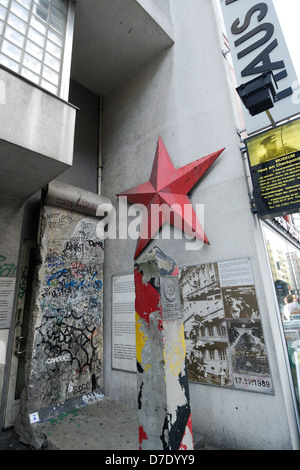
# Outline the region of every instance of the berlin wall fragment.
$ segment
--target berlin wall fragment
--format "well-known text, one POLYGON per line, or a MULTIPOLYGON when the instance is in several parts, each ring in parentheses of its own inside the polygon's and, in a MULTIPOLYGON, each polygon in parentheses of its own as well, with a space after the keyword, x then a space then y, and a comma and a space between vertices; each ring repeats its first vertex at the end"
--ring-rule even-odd
POLYGON ((138 410, 139 428, 139 450, 193 450, 192 422, 189 395, 188 381, 186 369, 184 331, 178 277, 179 272, 175 261, 163 254, 159 248, 155 248, 143 256, 135 263, 136 318, 138 410))
MULTIPOLYGON (((103 279, 104 241, 97 236, 97 224, 100 220, 91 213, 87 215, 86 204, 83 213, 79 211, 78 205, 74 208, 54 206, 46 200, 41 214, 39 252, 40 259, 37 270, 32 302, 33 318, 30 335, 32 340, 28 389, 28 414, 39 412, 39 418, 51 416, 60 404, 81 402, 84 397, 103 389, 103 279)), ((89 195, 86 191, 86 201, 89 195)))

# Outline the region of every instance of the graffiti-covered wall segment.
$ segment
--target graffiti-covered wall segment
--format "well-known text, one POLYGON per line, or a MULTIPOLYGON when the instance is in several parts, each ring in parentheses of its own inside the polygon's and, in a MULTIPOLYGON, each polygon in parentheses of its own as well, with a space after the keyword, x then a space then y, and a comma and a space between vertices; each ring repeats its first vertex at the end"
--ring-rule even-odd
POLYGON ((51 205, 45 205, 41 218, 40 257, 34 301, 34 333, 29 394, 29 414, 84 395, 103 387, 102 365, 103 351, 103 304, 102 300, 104 247, 103 241, 97 237, 96 228, 99 220, 92 216, 51 205))

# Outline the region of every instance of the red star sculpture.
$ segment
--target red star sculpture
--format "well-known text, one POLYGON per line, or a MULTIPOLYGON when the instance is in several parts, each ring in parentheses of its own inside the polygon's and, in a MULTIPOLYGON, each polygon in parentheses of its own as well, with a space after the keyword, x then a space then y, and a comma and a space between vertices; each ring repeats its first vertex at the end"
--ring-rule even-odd
POLYGON ((178 169, 175 168, 160 136, 159 138, 151 175, 150 181, 139 185, 116 195, 120 197, 126 196, 128 201, 133 204, 143 204, 143 210, 139 237, 134 258, 136 259, 144 248, 166 221, 185 232, 209 244, 206 236, 201 226, 193 209, 187 194, 199 180, 224 150, 224 149, 218 151, 184 166, 178 169))

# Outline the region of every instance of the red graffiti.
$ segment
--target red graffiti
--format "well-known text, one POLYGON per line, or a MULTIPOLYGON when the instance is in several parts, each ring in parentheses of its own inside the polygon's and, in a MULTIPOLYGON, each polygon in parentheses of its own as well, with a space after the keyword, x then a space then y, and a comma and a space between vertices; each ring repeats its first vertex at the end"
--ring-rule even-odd
POLYGON ((191 438, 193 437, 192 424, 192 417, 190 413, 188 420, 187 425, 186 423, 186 428, 183 436, 182 441, 179 447, 179 450, 187 450, 187 445, 185 444, 183 444, 184 439, 188 429, 190 436, 191 434, 191 438))
POLYGON ((161 313, 162 311, 160 304, 160 295, 156 289, 148 282, 147 284, 144 283, 142 274, 136 269, 134 274, 135 278, 135 284, 136 296, 135 305, 137 314, 146 321, 149 327, 149 317, 151 313, 158 311, 161 313))
POLYGON ((73 262, 71 265, 71 271, 74 277, 79 278, 83 277, 85 274, 85 269, 86 269, 85 265, 80 262, 73 262))
POLYGON ((177 277, 179 274, 179 270, 177 266, 175 266, 175 268, 173 272, 171 274, 172 276, 177 277))
POLYGON ((141 450, 141 445, 143 441, 148 439, 148 438, 142 426, 139 426, 139 441, 140 447, 139 445, 139 450, 141 450))

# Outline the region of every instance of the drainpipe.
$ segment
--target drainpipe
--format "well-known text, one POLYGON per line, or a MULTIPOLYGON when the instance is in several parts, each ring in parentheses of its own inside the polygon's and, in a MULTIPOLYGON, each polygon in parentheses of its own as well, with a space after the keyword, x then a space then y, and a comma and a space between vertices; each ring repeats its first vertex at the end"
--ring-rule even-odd
POLYGON ((102 191, 102 163, 103 143, 103 98, 104 97, 100 96, 100 100, 99 119, 99 140, 98 161, 98 166, 97 170, 98 174, 98 195, 101 195, 102 191))

